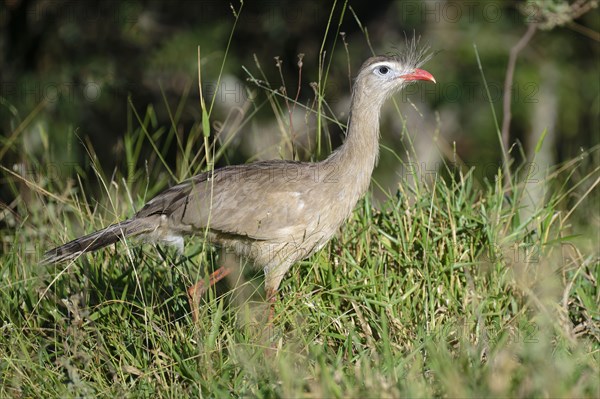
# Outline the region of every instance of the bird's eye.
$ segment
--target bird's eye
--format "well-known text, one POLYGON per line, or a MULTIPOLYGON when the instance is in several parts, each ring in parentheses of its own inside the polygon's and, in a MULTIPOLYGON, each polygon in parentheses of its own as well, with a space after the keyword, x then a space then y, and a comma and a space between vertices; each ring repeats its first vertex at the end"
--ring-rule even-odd
POLYGON ((384 75, 388 73, 389 72, 389 68, 385 66, 381 66, 378 68, 378 72, 382 75, 384 75))

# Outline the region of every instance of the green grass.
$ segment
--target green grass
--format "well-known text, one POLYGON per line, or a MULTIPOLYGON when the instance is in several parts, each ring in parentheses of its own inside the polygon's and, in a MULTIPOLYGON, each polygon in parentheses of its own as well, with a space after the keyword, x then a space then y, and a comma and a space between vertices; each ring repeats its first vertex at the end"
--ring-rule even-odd
MULTIPOLYGON (((472 172, 426 183, 416 177, 385 204, 381 211, 374 210, 366 198, 330 245, 311 258, 292 268, 282 285, 272 330, 265 332, 263 294, 260 273, 243 273, 238 282, 224 285, 206 295, 198 324, 191 321, 185 290, 195 277, 218 262, 218 255, 196 238, 188 241, 185 257, 149 246, 119 244, 70 264, 46 267, 35 264, 39 253, 27 243, 61 242, 82 232, 77 226, 82 223, 88 232, 109 222, 97 208, 88 208, 76 189, 53 187, 56 197, 43 195, 17 207, 20 213, 3 232, 5 249, 1 259, 0 318, 3 322, 0 337, 0 397, 130 396, 179 397, 183 395, 283 397, 420 397, 439 396, 596 397, 598 393, 600 319, 598 283, 600 272, 594 241, 574 238, 577 232, 564 217, 571 208, 563 208, 570 197, 578 197, 597 175, 597 169, 583 177, 579 186, 570 181, 571 196, 558 189, 530 221, 521 221, 516 203, 521 194, 516 184, 509 199, 497 185, 481 186, 472 172)), ((595 151, 553 177, 551 186, 571 179, 599 154, 595 151)), ((113 210, 125 216, 130 213, 121 182, 116 178, 105 187, 120 187, 112 198, 113 210)))
MULTIPOLYGON (((476 177, 483 174, 479 169, 457 170, 450 165, 428 181, 415 174, 399 182, 399 189, 376 211, 368 195, 330 244, 314 256, 294 266, 283 281, 272 327, 266 330, 262 275, 245 266, 239 278, 220 285, 205 296, 198 324, 191 321, 185 288, 219 264, 219 253, 203 243, 202 235, 187 240, 184 257, 166 248, 122 243, 67 264, 44 266, 37 264, 43 250, 127 217, 172 181, 182 179, 220 160, 228 149, 211 147, 209 134, 212 105, 201 102, 203 121, 190 128, 185 141, 176 133, 184 100, 173 110, 165 103, 172 125, 159 126, 153 106, 142 113, 131 103, 131 128, 124 138, 122 166, 108 171, 87 142, 90 167, 77 167, 74 173, 52 173, 52 159, 61 159, 61 149, 48 144, 49 131, 37 130, 43 151, 33 155, 18 134, 1 143, 1 153, 21 154, 22 170, 0 169, 14 200, 0 211, 2 250, 0 257, 0 397, 240 397, 600 397, 600 313, 597 191, 600 149, 596 147, 549 172, 544 183, 550 193, 544 206, 528 214, 522 209, 526 195, 516 172, 510 190, 476 177), (177 164, 168 169, 163 157, 174 145, 178 151, 177 164)), ((259 72, 253 82, 268 94, 256 107, 271 108, 285 123, 292 98, 283 98, 259 72)), ((318 114, 317 147, 326 147, 326 116, 318 114)), ((321 84, 311 111, 328 109, 321 84)), ((255 108, 237 128, 251 129, 255 108)), ((398 158, 406 171, 416 163, 398 158)), ((282 142, 289 143, 289 132, 282 131, 282 142)), ((295 112, 305 112, 300 103, 295 112)))

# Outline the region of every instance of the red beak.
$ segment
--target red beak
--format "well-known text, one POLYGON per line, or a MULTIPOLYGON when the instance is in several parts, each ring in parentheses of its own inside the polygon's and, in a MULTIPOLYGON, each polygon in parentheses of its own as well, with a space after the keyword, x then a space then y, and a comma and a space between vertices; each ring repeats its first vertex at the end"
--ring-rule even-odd
POLYGON ((413 72, 408 74, 403 75, 399 76, 406 81, 421 80, 430 81, 434 83, 436 83, 436 81, 434 77, 428 72, 424 70, 420 69, 415 69, 413 72))

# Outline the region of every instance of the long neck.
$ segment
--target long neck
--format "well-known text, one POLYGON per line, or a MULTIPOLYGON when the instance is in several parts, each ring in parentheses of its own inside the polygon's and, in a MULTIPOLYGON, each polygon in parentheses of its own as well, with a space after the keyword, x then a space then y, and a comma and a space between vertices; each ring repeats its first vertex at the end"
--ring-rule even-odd
POLYGON ((366 192, 369 186, 372 173, 376 164, 379 152, 379 118, 381 106, 384 100, 378 96, 369 95, 356 84, 353 93, 349 123, 345 142, 324 161, 338 170, 337 174, 340 178, 340 184, 346 185, 345 190, 349 195, 357 200, 366 192))

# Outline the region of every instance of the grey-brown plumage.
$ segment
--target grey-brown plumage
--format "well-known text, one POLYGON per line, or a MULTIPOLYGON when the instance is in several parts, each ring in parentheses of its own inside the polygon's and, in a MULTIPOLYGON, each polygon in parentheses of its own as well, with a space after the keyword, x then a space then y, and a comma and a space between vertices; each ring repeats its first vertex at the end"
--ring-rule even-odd
MULTIPOLYGON (((379 141, 379 114, 384 101, 411 81, 418 80, 436 81, 430 73, 416 68, 430 58, 413 45, 405 55, 371 57, 363 64, 354 83, 349 124, 346 141, 324 161, 313 163, 277 160, 227 167, 200 174, 163 192, 150 201, 132 218, 48 251, 45 255, 45 262, 65 261, 116 242, 125 237, 138 237, 145 241, 164 242, 183 248, 183 236, 193 234, 206 235, 210 242, 228 248, 238 255, 248 257, 255 265, 264 269, 266 290, 269 296, 274 297, 282 278, 292 264, 308 256, 324 246, 351 213, 355 205, 368 188, 371 175, 378 157, 379 141)), ((195 297, 203 282, 190 289, 190 297, 195 297)), ((221 271, 211 282, 215 282, 228 273, 221 271)))

